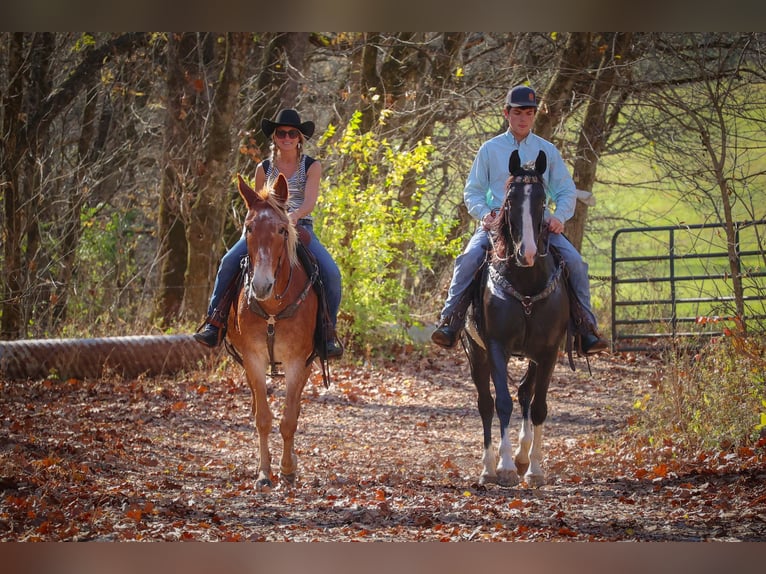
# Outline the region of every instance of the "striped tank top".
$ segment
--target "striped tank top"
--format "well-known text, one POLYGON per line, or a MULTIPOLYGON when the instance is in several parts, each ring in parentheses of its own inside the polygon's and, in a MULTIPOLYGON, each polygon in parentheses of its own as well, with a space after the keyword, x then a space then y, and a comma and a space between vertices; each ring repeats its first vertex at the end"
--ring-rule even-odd
MULTIPOLYGON (((306 172, 314 159, 306 155, 302 155, 298 167, 292 175, 287 179, 289 195, 288 198, 288 213, 297 210, 303 203, 305 199, 306 172)), ((264 160, 263 164, 267 185, 271 186, 276 180, 280 172, 278 168, 269 160, 264 160)), ((307 215, 304 219, 313 220, 312 215, 307 215)))

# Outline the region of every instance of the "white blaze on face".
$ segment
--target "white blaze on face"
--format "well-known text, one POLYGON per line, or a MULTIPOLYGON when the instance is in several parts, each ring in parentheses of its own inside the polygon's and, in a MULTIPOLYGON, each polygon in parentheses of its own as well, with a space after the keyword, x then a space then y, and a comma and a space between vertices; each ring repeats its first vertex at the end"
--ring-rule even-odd
MULTIPOLYGON (((272 261, 273 257, 268 245, 262 244, 258 248, 253 265, 251 284, 252 291, 256 299, 263 300, 269 297, 275 280, 272 261)), ((268 214, 264 213, 259 215, 259 219, 268 219, 268 214)), ((264 221, 261 225, 268 225, 268 221, 264 221)))
POLYGON ((536 255, 537 248, 536 244, 531 210, 532 210, 530 199, 532 188, 531 183, 524 186, 524 198, 522 206, 522 233, 521 244, 525 263, 530 266, 534 264, 534 259, 536 255))

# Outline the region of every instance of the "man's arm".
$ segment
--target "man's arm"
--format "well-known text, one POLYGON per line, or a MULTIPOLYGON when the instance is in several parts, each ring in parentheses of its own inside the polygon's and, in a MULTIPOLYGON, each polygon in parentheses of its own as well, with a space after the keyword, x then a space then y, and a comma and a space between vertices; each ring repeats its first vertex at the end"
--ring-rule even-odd
POLYGON ((556 206, 553 217, 563 224, 574 215, 576 203, 576 186, 570 174, 568 167, 555 146, 551 146, 548 156, 548 178, 547 183, 549 196, 556 206))
POLYGON ((489 188, 489 173, 488 156, 486 152, 486 146, 481 146, 475 158, 468 176, 466 182, 463 194, 464 198, 464 202, 470 215, 477 220, 481 220, 492 211, 487 202, 487 195, 489 188))

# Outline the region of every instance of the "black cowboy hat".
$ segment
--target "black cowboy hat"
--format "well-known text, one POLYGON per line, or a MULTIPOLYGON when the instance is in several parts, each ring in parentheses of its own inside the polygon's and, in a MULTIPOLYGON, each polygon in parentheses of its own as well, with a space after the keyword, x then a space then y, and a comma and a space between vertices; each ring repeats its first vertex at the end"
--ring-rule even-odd
POLYGON ((276 117, 273 121, 266 119, 262 119, 261 124, 262 130, 267 137, 271 136, 277 126, 290 126, 298 128, 306 138, 310 138, 313 134, 315 129, 315 125, 313 121, 307 121, 302 123, 299 115, 297 111, 293 109, 283 109, 278 112, 276 117))

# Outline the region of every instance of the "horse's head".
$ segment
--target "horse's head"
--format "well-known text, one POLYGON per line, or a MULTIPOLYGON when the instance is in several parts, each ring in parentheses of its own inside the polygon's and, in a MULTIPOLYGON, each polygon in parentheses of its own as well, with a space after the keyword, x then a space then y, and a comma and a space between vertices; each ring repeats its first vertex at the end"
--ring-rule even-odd
POLYGON ((511 154, 509 161, 510 176, 506 185, 506 197, 492 231, 495 237, 495 257, 502 260, 513 258, 517 266, 532 267, 538 255, 545 255, 544 241, 540 240, 544 229, 544 217, 546 198, 542 175, 547 167, 547 159, 545 153, 540 151, 533 167, 523 167, 517 150, 511 154))
POLYGON ((250 261, 249 284, 246 285, 248 296, 261 301, 270 298, 283 265, 291 266, 296 260, 296 229, 289 221, 286 208, 288 196, 287 180, 280 174, 271 189, 267 186, 258 191, 254 190, 238 175, 238 190, 248 206, 248 211, 244 224, 244 231, 247 243, 248 255, 250 261))

